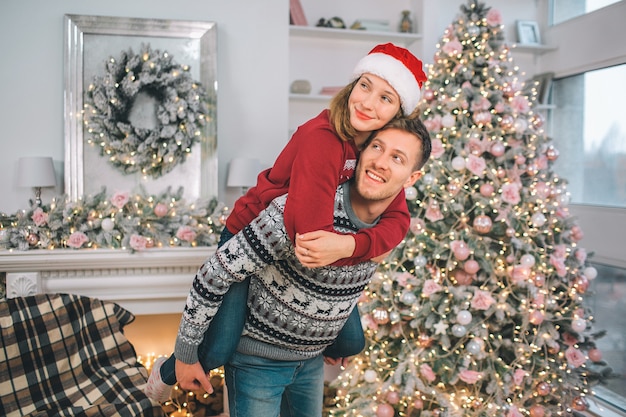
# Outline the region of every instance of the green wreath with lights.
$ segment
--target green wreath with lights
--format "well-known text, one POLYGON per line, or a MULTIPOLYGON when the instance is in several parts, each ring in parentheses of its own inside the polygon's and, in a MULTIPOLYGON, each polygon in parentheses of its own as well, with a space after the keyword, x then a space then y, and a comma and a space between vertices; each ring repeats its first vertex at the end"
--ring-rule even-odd
POLYGON ((86 93, 86 103, 83 117, 87 142, 99 147, 101 156, 106 157, 111 165, 126 174, 138 173, 155 178, 161 177, 186 160, 194 145, 202 139, 203 129, 209 118, 209 97, 202 85, 192 79, 188 66, 177 64, 171 55, 143 43, 140 54, 135 54, 131 49, 122 52, 119 58, 109 57, 104 76, 95 76, 86 93), (135 127, 128 119, 138 93, 144 93, 156 101, 156 126, 152 128, 135 127))

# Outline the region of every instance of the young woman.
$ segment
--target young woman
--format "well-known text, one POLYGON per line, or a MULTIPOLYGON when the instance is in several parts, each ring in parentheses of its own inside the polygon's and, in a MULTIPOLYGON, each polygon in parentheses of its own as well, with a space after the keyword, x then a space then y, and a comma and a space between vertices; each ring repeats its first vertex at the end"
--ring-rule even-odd
MULTIPOLYGON (((277 158, 273 167, 260 173, 256 185, 237 201, 228 219, 220 240, 221 245, 259 215, 275 197, 288 193, 284 216, 285 225, 291 239, 295 242, 297 256, 305 267, 353 265, 371 259, 377 259, 391 251, 407 234, 410 219, 404 195, 400 193, 382 216, 376 227, 362 230, 355 234, 339 235, 333 232, 333 207, 337 186, 353 176, 358 155, 372 132, 381 128, 396 117, 409 116, 415 109, 419 100, 421 84, 426 80, 421 61, 406 49, 387 43, 375 47, 358 62, 353 72, 353 81, 345 87, 332 99, 330 107, 298 128, 291 139, 277 158)), ((226 363, 236 349, 244 324, 249 279, 230 287, 198 350, 201 363, 206 372, 226 363)), ((172 355, 167 360, 161 359, 155 362, 146 390, 148 397, 161 402, 168 398, 171 386, 180 381, 183 388, 206 386, 198 383, 183 386, 191 378, 185 372, 186 367, 172 355)), ((335 343, 324 352, 324 356, 336 359, 356 354, 363 348, 364 339, 356 307, 335 343)))

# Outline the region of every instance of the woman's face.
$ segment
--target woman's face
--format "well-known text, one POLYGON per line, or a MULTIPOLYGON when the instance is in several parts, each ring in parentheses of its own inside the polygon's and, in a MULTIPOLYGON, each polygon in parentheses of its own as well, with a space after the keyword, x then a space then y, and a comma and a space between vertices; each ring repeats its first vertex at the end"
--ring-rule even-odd
POLYGON ((353 127, 359 132, 370 132, 379 129, 389 122, 399 111, 401 104, 400 97, 387 81, 380 77, 369 73, 366 73, 362 75, 353 88, 348 100, 348 104, 350 111, 350 121, 353 127))

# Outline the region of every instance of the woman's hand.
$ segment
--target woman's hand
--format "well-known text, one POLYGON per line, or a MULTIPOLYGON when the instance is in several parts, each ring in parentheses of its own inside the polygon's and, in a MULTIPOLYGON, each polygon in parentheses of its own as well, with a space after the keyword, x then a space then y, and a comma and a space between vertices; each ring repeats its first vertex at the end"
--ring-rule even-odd
POLYGON ((296 255, 303 265, 310 268, 330 265, 340 259, 351 257, 355 249, 355 240, 353 236, 349 235, 343 235, 325 231, 320 230, 296 235, 296 255))
POLYGON ((198 390, 202 388, 209 394, 213 393, 213 388, 209 380, 207 375, 199 362, 192 364, 187 364, 176 359, 175 370, 177 381, 180 387, 186 390, 198 390))

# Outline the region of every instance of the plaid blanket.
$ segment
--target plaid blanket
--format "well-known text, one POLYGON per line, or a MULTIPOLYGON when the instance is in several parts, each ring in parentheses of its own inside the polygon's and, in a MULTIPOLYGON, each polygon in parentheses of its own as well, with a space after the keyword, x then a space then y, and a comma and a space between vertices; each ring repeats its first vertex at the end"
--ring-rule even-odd
POLYGON ((0 301, 0 416, 14 417, 21 416, 41 417, 46 416, 121 416, 125 417, 146 416, 164 416, 162 408, 148 399, 142 391, 147 381, 147 370, 137 362, 134 349, 122 332, 123 327, 135 319, 132 314, 116 304, 86 297, 64 294, 41 294, 0 301))

